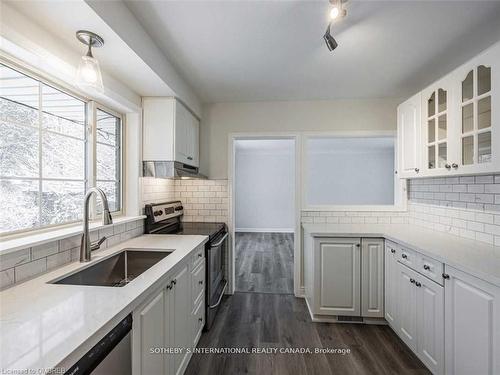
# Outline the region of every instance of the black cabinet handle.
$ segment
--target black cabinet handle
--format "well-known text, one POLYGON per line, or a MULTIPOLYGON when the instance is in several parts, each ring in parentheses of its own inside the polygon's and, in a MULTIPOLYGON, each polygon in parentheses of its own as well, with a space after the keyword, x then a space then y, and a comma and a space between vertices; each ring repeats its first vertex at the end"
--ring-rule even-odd
POLYGON ((458 169, 459 165, 457 163, 453 163, 452 166, 454 169, 458 169))
POLYGON ((446 162, 445 167, 448 171, 449 170, 451 169, 451 165, 447 163, 446 162))
POLYGON ((408 258, 407 254, 403 254, 400 256, 404 259, 407 259, 408 258))
POLYGON ((421 287, 421 283, 420 282, 416 282, 415 284, 417 287, 421 287))
POLYGON ((177 282, 177 280, 175 279, 173 279, 172 282, 175 286, 177 282))
POLYGON ((442 275, 443 279, 449 279, 450 277, 448 274, 444 273, 442 275))
POLYGON ((416 168, 413 170, 417 173, 419 173, 419 168, 416 168))
POLYGON ((202 253, 198 253, 198 257, 202 258, 200 257, 202 257, 202 253))
POLYGON ((391 249, 391 253, 393 254, 397 251, 395 249, 391 249))
POLYGON ((412 277, 410 280, 410 283, 414 284, 415 282, 415 281, 412 277))
POLYGON ((200 280, 199 283, 199 285, 203 285, 203 280, 200 280))
POLYGON ((201 318, 198 318, 198 320, 201 324, 203 322, 203 318, 199 317, 201 318))
POLYGON ((425 269, 423 270, 430 270, 430 266, 425 264, 424 264, 423 268, 425 269))

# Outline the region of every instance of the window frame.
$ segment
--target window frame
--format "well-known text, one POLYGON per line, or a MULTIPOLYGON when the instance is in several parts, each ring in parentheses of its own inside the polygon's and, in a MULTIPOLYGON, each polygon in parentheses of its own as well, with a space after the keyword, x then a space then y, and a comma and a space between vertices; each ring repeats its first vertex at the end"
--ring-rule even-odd
MULTIPOLYGON (((14 62, 0 55, 0 63, 8 68, 16 71, 30 78, 39 82, 39 104, 42 100, 41 93, 42 85, 46 85, 74 98, 81 101, 85 104, 85 134, 84 141, 85 145, 84 176, 85 193, 89 188, 96 186, 96 147, 97 143, 96 136, 97 125, 96 116, 97 108, 119 118, 120 120, 119 173, 119 182, 120 210, 111 212, 112 217, 116 218, 124 215, 125 199, 125 188, 124 183, 125 175, 124 171, 126 170, 124 154, 125 136, 125 115, 111 108, 100 103, 93 98, 82 95, 74 90, 67 84, 57 79, 36 71, 25 64, 14 62)), ((5 238, 23 236, 29 234, 43 233, 62 228, 69 227, 82 222, 82 220, 73 220, 66 222, 57 224, 41 225, 36 227, 4 232, 0 232, 0 238, 5 238)), ((90 214, 89 218, 92 222, 98 220, 100 215, 97 216, 96 201, 94 196, 90 203, 90 214)), ((40 162, 39 169, 39 178, 29 178, 27 179, 40 181, 45 180, 52 180, 51 178, 43 179, 40 173, 42 167, 40 162)), ((42 138, 42 129, 39 121, 39 138, 42 138)), ((39 159, 41 160, 42 150, 39 142, 39 159)), ((41 210, 41 202, 40 200, 38 210, 41 210)), ((38 111, 42 111, 40 104, 38 111)), ((39 194, 41 194, 40 187, 39 188, 39 194)))
POLYGON ((394 204, 384 205, 333 205, 329 204, 315 205, 311 205, 307 203, 308 174, 306 170, 308 163, 308 140, 316 138, 372 138, 389 137, 394 139, 394 170, 397 171, 398 149, 397 131, 333 131, 331 132, 308 132, 303 134, 302 139, 302 160, 301 197, 301 211, 335 211, 358 212, 362 211, 391 212, 403 212, 407 210, 406 186, 405 181, 400 178, 395 172, 394 177, 394 204))

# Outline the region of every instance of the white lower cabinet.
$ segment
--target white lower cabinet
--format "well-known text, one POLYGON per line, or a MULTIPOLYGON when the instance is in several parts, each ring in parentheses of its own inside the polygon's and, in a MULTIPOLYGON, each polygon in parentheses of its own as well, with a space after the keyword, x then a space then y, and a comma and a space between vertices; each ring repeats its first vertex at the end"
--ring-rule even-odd
MULTIPOLYGON (((173 336, 172 341, 173 347, 185 349, 191 347, 190 312, 191 312, 190 275, 187 264, 173 277, 173 285, 171 291, 170 317, 169 321, 170 331, 173 336)), ((173 357, 171 372, 173 374, 182 374, 186 367, 190 357, 188 351, 184 350, 180 353, 174 354, 173 357)))
POLYGON ((391 327, 396 330, 398 321, 396 321, 397 313, 397 305, 398 267, 398 263, 396 259, 396 245, 387 241, 385 248, 384 274, 385 276, 385 304, 384 308, 385 314, 385 318, 391 327))
POLYGON ((424 277, 420 276, 416 279, 417 293, 417 354, 424 364, 435 374, 443 374, 444 370, 444 288, 440 285, 424 277))
POLYGON ((326 315, 360 316, 361 312, 360 285, 361 279, 360 274, 361 270, 360 243, 360 238, 319 238, 315 239, 314 260, 314 305, 313 309, 315 314, 326 315))
POLYGON ((132 346, 132 361, 133 375, 178 375, 183 374, 191 357, 191 353, 186 350, 197 346, 204 323, 205 301, 202 287, 192 288, 193 283, 203 281, 202 277, 198 272, 200 267, 204 273, 204 257, 196 266, 196 272, 191 272, 188 260, 179 266, 167 280, 162 288, 138 307, 133 313, 132 346), (193 310, 193 297, 198 303, 193 310))
POLYGON ((444 370, 444 291, 442 286, 423 276, 399 262, 395 263, 389 246, 386 251, 387 266, 390 270, 388 282, 390 287, 396 289, 387 291, 387 303, 390 310, 391 325, 404 342, 411 348, 428 368, 435 374, 443 374, 444 370), (391 272, 395 269, 396 276, 391 272))
POLYGON ((384 318, 384 240, 379 238, 363 238, 361 244, 361 316, 366 317, 371 317, 384 318))
POLYGON ((417 291, 415 284, 416 272, 401 264, 398 264, 398 276, 397 299, 397 323, 397 333, 402 339, 412 350, 416 352, 417 346, 417 291))
POLYGON ((446 374, 461 375, 487 375, 500 374, 500 288, 477 278, 450 267, 446 266, 445 272, 448 276, 445 282, 445 346, 446 374))
POLYGON ((155 353, 154 351, 165 347, 166 343, 165 339, 168 334, 168 329, 165 323, 165 291, 161 290, 156 296, 141 307, 134 313, 133 320, 132 342, 133 360, 133 373, 138 374, 149 375, 164 374, 167 366, 164 355, 155 353))

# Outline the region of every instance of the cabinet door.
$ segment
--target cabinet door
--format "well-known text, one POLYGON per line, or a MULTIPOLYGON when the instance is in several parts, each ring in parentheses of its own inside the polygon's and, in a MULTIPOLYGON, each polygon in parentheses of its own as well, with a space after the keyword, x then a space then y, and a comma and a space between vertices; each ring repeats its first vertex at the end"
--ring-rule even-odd
POLYGON ((472 173, 499 172, 500 168, 500 118, 499 98, 500 86, 500 43, 458 68, 453 75, 456 86, 457 96, 457 128, 456 139, 458 151, 454 161, 456 172, 461 174, 472 173))
POLYGON ((384 266, 385 270, 385 318, 392 328, 397 330, 397 293, 398 273, 398 269, 396 257, 396 250, 393 243, 387 243, 385 249, 385 262, 384 266))
POLYGON ((315 241, 315 259, 314 267, 315 271, 314 306, 314 314, 353 316, 360 316, 361 311, 360 304, 360 238, 317 238, 315 241))
POLYGON ((179 102, 176 102, 175 148, 176 160, 183 163, 193 166, 198 166, 199 162, 199 123, 195 116, 179 102))
MULTIPOLYGON (((192 309, 191 300, 190 274, 188 271, 188 267, 186 264, 176 275, 173 279, 174 283, 172 291, 173 324, 172 322, 173 342, 175 348, 186 348, 191 346, 191 331, 190 319, 192 309)), ((181 353, 174 355, 174 374, 182 374, 187 364, 189 357, 185 350, 181 353)))
POLYGON ((450 267, 446 266, 444 272, 450 276, 445 282, 445 365, 446 373, 457 375, 480 374, 491 375, 500 373, 500 288, 491 284, 450 267))
POLYGON ((400 105, 397 110, 398 120, 398 173, 401 178, 415 177, 420 173, 420 162, 421 122, 421 96, 418 94, 400 105))
POLYGON ((143 110, 142 114, 143 130, 142 136, 144 148, 142 146, 143 160, 146 161, 160 160, 167 161, 171 161, 175 159, 173 138, 175 138, 175 131, 174 127, 175 119, 175 99, 171 98, 151 97, 145 97, 143 100, 143 110))
POLYGON ((361 315, 365 317, 384 317, 384 240, 379 238, 372 239, 368 238, 362 238, 361 257, 361 315))
POLYGON ((134 373, 142 375, 151 375, 164 374, 165 365, 164 356, 160 354, 154 354, 150 353, 150 349, 155 348, 163 348, 165 345, 165 337, 163 333, 166 332, 164 301, 164 291, 162 291, 135 314, 134 319, 133 339, 134 345, 133 351, 134 355, 133 359, 134 373))
POLYGON ((444 368, 444 295, 442 286, 424 277, 419 277, 416 282, 417 290, 417 329, 418 333, 417 346, 417 352, 419 357, 430 370, 435 374, 443 374, 444 368))
POLYGON ((417 289, 415 285, 417 274, 402 264, 398 263, 398 283, 397 304, 398 318, 397 333, 406 344, 415 352, 417 348, 417 318, 416 314, 417 310, 417 306, 416 295, 417 289))
POLYGON ((452 163, 455 144, 453 141, 453 129, 449 128, 456 123, 454 117, 453 86, 453 82, 449 77, 439 81, 422 91, 422 128, 423 132, 422 136, 423 156, 423 175, 444 175, 452 170, 452 163))

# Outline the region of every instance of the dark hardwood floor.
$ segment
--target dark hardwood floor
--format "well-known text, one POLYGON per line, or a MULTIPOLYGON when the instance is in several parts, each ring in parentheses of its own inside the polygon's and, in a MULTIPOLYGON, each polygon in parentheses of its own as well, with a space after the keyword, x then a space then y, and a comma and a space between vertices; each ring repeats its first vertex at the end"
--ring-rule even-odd
POLYGON ((187 375, 205 375, 266 374, 321 375, 338 374, 342 375, 407 374, 431 374, 425 367, 388 326, 344 324, 313 323, 310 319, 304 300, 291 295, 258 293, 237 293, 225 297, 215 323, 210 331, 203 334, 197 348, 278 348, 278 354, 193 354, 186 371, 187 375), (314 354, 315 348, 350 349, 350 354, 314 354), (313 353, 295 354, 279 353, 285 348, 309 348, 313 353))
POLYGON ((292 233, 236 233, 235 241, 236 245, 235 270, 236 278, 236 291, 266 293, 289 294, 293 294, 293 261, 294 239, 292 233))

